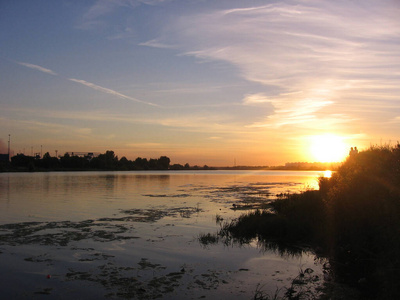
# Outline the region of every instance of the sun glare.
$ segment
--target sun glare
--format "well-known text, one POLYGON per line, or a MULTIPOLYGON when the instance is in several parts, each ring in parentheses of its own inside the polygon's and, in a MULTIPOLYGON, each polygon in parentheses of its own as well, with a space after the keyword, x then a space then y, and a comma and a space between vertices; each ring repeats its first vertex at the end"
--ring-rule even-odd
POLYGON ((344 141, 344 138, 331 134, 325 134, 327 135, 311 136, 310 151, 314 161, 321 162, 339 162, 344 160, 347 155, 348 147, 344 141))

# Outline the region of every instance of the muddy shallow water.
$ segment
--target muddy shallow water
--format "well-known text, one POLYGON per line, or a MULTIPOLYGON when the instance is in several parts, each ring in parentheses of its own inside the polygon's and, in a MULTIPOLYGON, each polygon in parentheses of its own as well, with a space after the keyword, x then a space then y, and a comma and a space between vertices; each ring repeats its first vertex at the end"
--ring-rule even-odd
POLYGON ((70 299, 74 297, 90 299, 108 298, 113 299, 127 298, 144 299, 224 299, 230 297, 237 299, 252 299, 257 289, 273 296, 277 290, 285 292, 306 269, 310 280, 301 283, 301 288, 313 290, 322 284, 322 266, 312 253, 303 252, 300 256, 282 255, 259 249, 256 244, 233 246, 218 244, 203 245, 199 241, 199 235, 207 233, 215 233, 219 228, 219 222, 237 217, 246 210, 264 206, 275 199, 276 194, 316 187, 319 172, 251 171, 230 172, 226 171, 211 171, 207 172, 95 172, 0 174, 0 283, 0 291, 5 298, 70 299))

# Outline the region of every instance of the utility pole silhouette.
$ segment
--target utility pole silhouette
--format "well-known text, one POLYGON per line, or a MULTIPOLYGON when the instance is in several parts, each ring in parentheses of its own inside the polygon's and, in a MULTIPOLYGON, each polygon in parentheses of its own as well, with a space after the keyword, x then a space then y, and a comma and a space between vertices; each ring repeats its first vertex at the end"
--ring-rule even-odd
POLYGON ((10 135, 9 133, 8 147, 8 158, 9 162, 11 157, 10 156, 10 146, 11 142, 10 135))

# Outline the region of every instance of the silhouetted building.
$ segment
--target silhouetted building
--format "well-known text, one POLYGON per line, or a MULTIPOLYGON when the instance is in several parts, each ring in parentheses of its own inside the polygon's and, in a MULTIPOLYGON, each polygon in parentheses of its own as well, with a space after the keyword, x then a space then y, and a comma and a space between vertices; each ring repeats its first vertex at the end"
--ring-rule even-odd
POLYGON ((68 155, 73 156, 83 157, 88 159, 90 160, 95 157, 99 156, 99 153, 91 152, 67 152, 68 155))

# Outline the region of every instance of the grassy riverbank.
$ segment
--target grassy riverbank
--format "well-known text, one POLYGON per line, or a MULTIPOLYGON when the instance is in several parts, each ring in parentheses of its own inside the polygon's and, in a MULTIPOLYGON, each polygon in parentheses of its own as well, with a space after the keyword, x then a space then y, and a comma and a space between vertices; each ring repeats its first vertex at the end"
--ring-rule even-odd
POLYGON ((306 191, 300 194, 282 195, 272 204, 272 210, 259 210, 245 214, 235 220, 223 223, 217 237, 227 243, 246 243, 256 238, 263 247, 270 248, 283 252, 295 252, 305 248, 311 249, 319 256, 329 259, 331 280, 336 283, 343 283, 359 290, 362 299, 400 299, 400 290, 398 282, 400 275, 400 144, 393 147, 372 147, 348 158, 331 178, 319 178, 319 191, 306 191))

